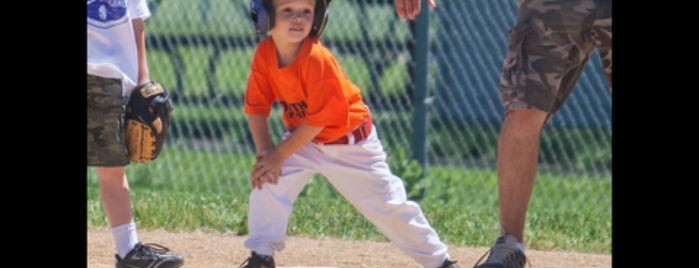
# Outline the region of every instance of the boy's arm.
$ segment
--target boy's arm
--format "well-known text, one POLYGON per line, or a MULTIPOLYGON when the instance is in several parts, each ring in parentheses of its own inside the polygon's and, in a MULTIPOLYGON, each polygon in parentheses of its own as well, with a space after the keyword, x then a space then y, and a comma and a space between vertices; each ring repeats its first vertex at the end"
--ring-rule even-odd
POLYGON ((274 150, 276 154, 283 159, 285 159, 305 145, 313 140, 323 129, 323 127, 312 126, 305 124, 301 124, 290 136, 275 147, 272 143, 268 126, 267 118, 261 115, 249 115, 249 125, 256 147, 258 154, 267 151, 274 150))
POLYGON ((252 134, 255 145, 258 153, 271 149, 273 146, 270 136, 269 131, 267 119, 264 115, 248 115, 248 121, 250 130, 252 134))
POLYGON ((304 123, 297 127, 291 135, 277 146, 276 145, 275 151, 284 159, 285 159, 297 151, 302 147, 313 140, 323 129, 323 127, 319 127, 308 125, 304 123))
POLYGON ((137 50, 138 64, 138 81, 134 81, 139 85, 152 81, 151 80, 149 74, 149 69, 147 63, 145 34, 144 23, 142 18, 132 19, 137 50))

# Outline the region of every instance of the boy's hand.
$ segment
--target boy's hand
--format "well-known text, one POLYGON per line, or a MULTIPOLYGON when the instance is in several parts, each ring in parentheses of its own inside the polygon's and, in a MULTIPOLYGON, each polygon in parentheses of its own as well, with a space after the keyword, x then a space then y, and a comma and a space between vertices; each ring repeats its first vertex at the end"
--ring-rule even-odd
POLYGON ((252 187, 261 190, 264 183, 268 183, 275 185, 278 183, 279 177, 281 174, 281 165, 283 161, 277 152, 273 149, 259 152, 256 156, 256 162, 253 166, 250 178, 252 187))

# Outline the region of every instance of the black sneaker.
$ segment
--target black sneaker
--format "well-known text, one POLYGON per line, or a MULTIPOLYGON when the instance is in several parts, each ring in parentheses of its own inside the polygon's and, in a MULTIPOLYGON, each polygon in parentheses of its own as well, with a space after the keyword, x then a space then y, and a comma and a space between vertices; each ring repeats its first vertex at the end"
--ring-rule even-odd
POLYGON ((523 268, 527 262, 527 258, 522 251, 516 248, 517 239, 511 235, 504 234, 497 239, 494 246, 479 259, 474 267, 475 268, 523 268), (486 255, 489 255, 485 263, 478 265, 486 255))
POLYGON ((169 249, 160 245, 151 243, 145 244, 137 243, 133 249, 122 259, 117 255, 115 255, 117 260, 116 264, 116 268, 176 268, 182 266, 184 263, 184 256, 180 254, 169 252, 169 249))
POLYGON ((253 251, 250 257, 247 259, 241 264, 240 268, 276 268, 275 264, 274 259, 272 256, 266 255, 260 255, 253 251))
POLYGON ((456 265, 457 261, 453 261, 448 259, 446 260, 445 260, 443 264, 438 267, 439 268, 460 268, 457 264, 456 265))

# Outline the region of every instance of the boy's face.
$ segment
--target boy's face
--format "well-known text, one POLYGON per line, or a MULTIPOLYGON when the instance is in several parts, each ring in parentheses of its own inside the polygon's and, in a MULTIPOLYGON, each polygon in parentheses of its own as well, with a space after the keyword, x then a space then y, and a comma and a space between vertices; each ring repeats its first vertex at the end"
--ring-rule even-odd
POLYGON ((275 19, 274 26, 270 31, 274 39, 278 41, 284 41, 294 43, 298 43, 308 36, 312 28, 314 14, 315 0, 273 0, 273 6, 275 10, 275 19))

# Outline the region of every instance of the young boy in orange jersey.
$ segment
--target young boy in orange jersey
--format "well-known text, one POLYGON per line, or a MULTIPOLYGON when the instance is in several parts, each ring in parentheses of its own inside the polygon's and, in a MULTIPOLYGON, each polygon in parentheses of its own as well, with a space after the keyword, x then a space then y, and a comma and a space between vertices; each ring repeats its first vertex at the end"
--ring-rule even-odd
POLYGON ((250 178, 253 189, 250 194, 248 219, 249 237, 244 244, 253 253, 242 267, 253 268, 261 267, 274 268, 274 252, 284 249, 288 222, 294 202, 308 181, 317 173, 324 175, 333 186, 392 242, 417 262, 427 268, 458 268, 455 261, 449 259, 448 249, 424 215, 417 203, 407 200, 405 188, 400 178, 392 174, 386 161, 386 155, 372 122, 370 111, 363 101, 358 87, 350 81, 335 58, 319 39, 327 19, 327 0, 251 0, 251 16, 258 33, 272 35, 260 41, 253 58, 245 96, 244 110, 248 116, 250 129, 257 149, 256 162, 252 169, 250 178), (272 144, 267 120, 275 100, 281 106, 283 122, 287 129, 280 144, 272 144))

